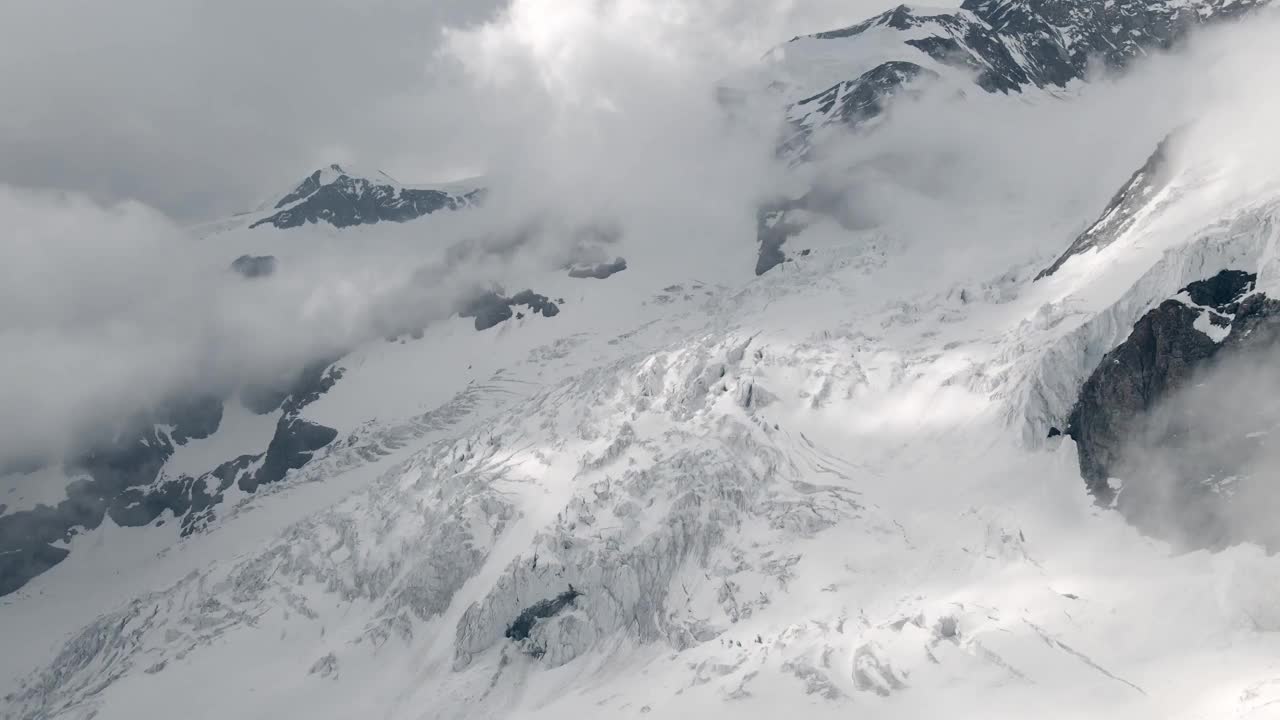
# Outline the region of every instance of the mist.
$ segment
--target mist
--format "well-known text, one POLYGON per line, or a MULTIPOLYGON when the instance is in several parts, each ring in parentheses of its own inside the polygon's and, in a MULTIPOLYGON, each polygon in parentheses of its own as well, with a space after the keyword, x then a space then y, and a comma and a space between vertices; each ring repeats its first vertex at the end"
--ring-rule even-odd
MULTIPOLYGON (((729 115, 717 101, 716 85, 792 35, 854 23, 889 3, 516 0, 506 6, 388 3, 369 15, 335 3, 257 16, 230 7, 193 26, 190 7, 136 5, 155 25, 84 40, 80 55, 59 55, 49 78, 7 76, 0 86, 13 101, 0 114, 0 151, 13 158, 0 178, 0 213, 8 221, 0 279, 0 424, 0 466, 17 457, 55 458, 74 450, 84 429, 113 424, 179 395, 230 394, 249 384, 274 381, 317 359, 335 357, 367 342, 448 319, 469 294, 563 266, 583 251, 583 232, 605 227, 592 244, 642 246, 649 262, 678 262, 693 247, 754 247, 755 207, 797 180, 776 154, 783 108, 729 115), (270 240, 295 249, 273 277, 250 282, 227 270, 236 253, 187 229, 190 221, 256 205, 321 163, 351 159, 410 181, 482 172, 491 195, 484 209, 346 233, 302 230, 270 240), (252 51, 231 61, 211 27, 248 42, 252 51), (108 90, 119 94, 96 116, 87 109, 108 90), (147 73, 131 73, 149 51, 176 63, 147 61, 147 73)), ((1103 80, 1072 98, 1029 103, 1017 98, 975 96, 962 102, 941 91, 902 103, 876 132, 832 136, 806 178, 832 187, 845 226, 876 229, 919 260, 894 272, 944 272, 957 278, 977 265, 1025 264, 1060 251, 1168 131, 1201 107, 1205 88, 1221 89, 1204 57, 1222 52, 1226 39, 1197 45, 1184 55, 1154 58, 1125 79, 1103 80)), ((51 23, 52 4, 24 7, 7 29, 51 23)), ((19 53, 54 53, 35 38, 1 44, 10 61, 19 53)), ((91 10, 70 21, 80 34, 103 25, 91 10)))
POLYGON ((1173 395, 1136 420, 1129 443, 1121 450, 1121 462, 1116 472, 1123 486, 1116 504, 1138 528, 1183 550, 1225 547, 1242 543, 1258 543, 1273 552, 1280 548, 1280 531, 1274 521, 1280 505, 1280 370, 1273 361, 1276 343, 1272 340, 1251 345, 1243 352, 1226 352, 1173 395))
POLYGON ((276 1, 122 0, 109 6, 63 0, 17 1, 0 8, 0 155, 0 184, 80 192, 106 204, 127 200, 143 202, 182 222, 216 218, 251 208, 284 185, 330 163, 353 163, 380 168, 408 182, 446 181, 483 171, 485 148, 498 141, 486 120, 506 114, 515 122, 537 105, 521 92, 505 97, 474 97, 474 72, 528 71, 558 83, 557 92, 587 95, 591 89, 565 86, 582 81, 588 55, 576 51, 603 22, 626 23, 641 39, 671 41, 671 31, 684 28, 686 42, 663 50, 669 63, 687 63, 694 30, 700 34, 699 60, 705 65, 754 55, 796 33, 820 30, 891 6, 886 0, 790 0, 779 2, 576 0, 560 3, 499 0, 276 1), (467 56, 454 52, 473 39, 467 56), (538 63, 530 68, 513 64, 516 59, 538 63), (574 78, 554 78, 572 67, 574 78))

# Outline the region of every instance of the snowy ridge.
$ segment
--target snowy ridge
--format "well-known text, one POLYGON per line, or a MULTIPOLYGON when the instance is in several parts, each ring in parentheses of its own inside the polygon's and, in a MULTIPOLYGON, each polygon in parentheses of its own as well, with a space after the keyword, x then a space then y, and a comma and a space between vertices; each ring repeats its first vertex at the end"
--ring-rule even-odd
POLYGON ((458 210, 477 204, 483 194, 483 177, 449 183, 421 185, 405 185, 382 171, 358 171, 346 166, 332 164, 315 171, 301 182, 250 212, 240 214, 226 220, 204 223, 191 229, 197 236, 206 237, 244 229, 268 226, 280 229, 290 229, 321 222, 339 228, 383 222, 408 222, 442 210, 458 210))
POLYGON ((370 177, 355 175, 335 164, 314 172, 293 191, 278 201, 268 216, 256 220, 247 225, 250 229, 268 224, 282 230, 308 223, 325 222, 339 228, 385 221, 406 222, 440 210, 453 210, 468 206, 477 196, 478 190, 474 189, 462 195, 455 195, 443 189, 402 186, 381 171, 370 177))
POLYGON ((778 91, 787 105, 794 136, 784 140, 784 147, 799 149, 813 132, 828 124, 859 125, 882 114, 888 99, 925 79, 942 82, 946 90, 962 94, 974 85, 990 93, 1056 92, 1086 78, 1091 60, 1101 59, 1105 68, 1121 69, 1135 58, 1176 46, 1194 26, 1235 18, 1268 4, 1268 0, 1197 0, 1193 2, 1141 0, 1102 3, 1049 0, 966 0, 958 11, 903 5, 851 27, 796 38, 768 54, 762 78, 745 82, 778 91))
POLYGON ((1192 282, 1210 277, 1224 268, 1257 268, 1263 256, 1273 251, 1280 239, 1275 227, 1280 205, 1273 205, 1247 214, 1205 236, 1167 250, 1156 263, 1128 285, 1123 295, 1096 314, 1080 299, 1068 297, 1060 303, 1044 306, 1041 313, 1023 329, 1026 337, 1084 317, 1089 318, 1060 340, 1043 356, 1034 359, 1035 369, 1027 370, 1029 382, 1022 390, 1023 399, 1009 410, 1009 421, 1020 428, 1024 441, 1036 445, 1053 426, 1061 426, 1075 401, 1080 384, 1106 353, 1125 339, 1139 317, 1192 282))

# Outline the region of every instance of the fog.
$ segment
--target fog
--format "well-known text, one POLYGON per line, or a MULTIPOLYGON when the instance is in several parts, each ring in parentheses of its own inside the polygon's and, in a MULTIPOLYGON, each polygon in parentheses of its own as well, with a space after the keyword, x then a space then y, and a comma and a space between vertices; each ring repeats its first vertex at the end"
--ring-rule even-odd
POLYGON ((278 0, 267 4, 245 0, 124 0, 108 4, 53 0, 17 0, 0 9, 0 184, 81 191, 103 202, 139 200, 181 221, 215 218, 252 207, 283 185, 324 164, 349 162, 378 167, 405 181, 449 180, 483 170, 485 148, 505 139, 492 133, 529 118, 519 111, 545 108, 545 103, 517 88, 503 97, 473 95, 475 74, 528 73, 541 79, 562 97, 588 98, 606 79, 616 89, 623 80, 605 78, 638 49, 675 65, 732 63, 796 34, 850 22, 892 4, 883 0, 688 1, 578 0, 547 2, 519 0, 504 18, 505 0, 278 0), (611 23, 641 44, 604 59, 591 45, 596 32, 611 23), (511 118, 492 127, 486 119, 511 118))
MULTIPOLYGON (((601 228, 677 261, 689 241, 754 244, 755 206, 792 180, 774 155, 782 108, 729 117, 715 99, 719 79, 753 65, 767 48, 794 35, 849 24, 891 3, 644 0, 517 0, 502 9, 469 2, 412 3, 390 0, 362 9, 340 2, 259 5, 130 1, 109 10, 72 8, 59 0, 0 10, 0 88, 8 99, 0 114, 0 216, 6 219, 0 275, 0 466, 17 457, 53 457, 74 448, 84 430, 117 421, 179 394, 232 391, 389 334, 448 318, 467 294, 503 279, 562 265, 575 249, 578 229, 601 228), (192 219, 224 216, 267 199, 323 163, 351 160, 409 181, 482 173, 493 193, 485 211, 429 220, 434 250, 424 248, 418 223, 362 229, 358 244, 339 233, 313 240, 305 256, 266 281, 249 283, 226 270, 234 255, 185 228, 192 219)), ((841 218, 850 226, 880 228, 902 246, 930 250, 899 272, 964 271, 1026 262, 1059 252, 1169 130, 1197 112, 1208 88, 1221 89, 1204 58, 1221 54, 1226 39, 1177 57, 1154 59, 1129 79, 1101 82, 1074 100, 1027 103, 1017 98, 976 97, 965 104, 940 91, 895 109, 893 121, 871 137, 832 137, 813 171, 842 198, 841 218)))
POLYGON ((1118 505, 1142 530, 1184 549, 1218 548, 1250 541, 1275 550, 1280 547, 1280 531, 1274 521, 1280 509, 1280 443, 1275 433, 1280 430, 1280 371, 1274 363, 1275 342, 1252 346, 1247 354, 1223 353, 1220 360, 1196 375, 1186 386, 1138 420, 1116 473, 1123 483, 1118 505))

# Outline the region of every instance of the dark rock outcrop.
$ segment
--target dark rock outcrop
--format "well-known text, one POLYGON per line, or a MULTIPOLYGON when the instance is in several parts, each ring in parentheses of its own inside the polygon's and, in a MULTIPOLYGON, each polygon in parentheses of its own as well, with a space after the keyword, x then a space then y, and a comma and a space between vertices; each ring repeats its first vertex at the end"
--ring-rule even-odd
POLYGON ((548 317, 553 317, 559 314, 559 306, 547 297, 528 290, 524 290, 511 297, 506 297, 496 291, 485 291, 461 303, 457 312, 462 318, 473 318, 476 331, 486 330, 510 319, 514 316, 513 306, 526 306, 531 312, 548 317))
POLYGON ((1107 355, 1082 388, 1066 432, 1077 442, 1081 472, 1090 491, 1104 504, 1113 504, 1143 531, 1186 545, 1216 547, 1243 539, 1280 545, 1280 531, 1270 530, 1274 522, 1257 518, 1257 509, 1276 496, 1274 467, 1277 449, 1270 437, 1280 426, 1280 405, 1269 399, 1280 385, 1280 367, 1274 360, 1280 345, 1280 302, 1252 292, 1256 276, 1238 271, 1226 271, 1192 285, 1140 318, 1129 338, 1107 355), (1118 494, 1110 479, 1120 482, 1118 494))
POLYGON ((890 61, 882 64, 853 80, 842 82, 817 94, 799 101, 792 109, 792 114, 804 118, 798 140, 802 141, 806 129, 814 125, 838 122, 854 126, 879 115, 884 111, 889 100, 904 91, 910 83, 920 78, 933 79, 937 77, 936 73, 913 63, 900 61, 890 61))
MULTIPOLYGON (((1151 51, 1169 49, 1180 43, 1194 26, 1236 17, 1267 4, 1269 0, 1000 0, 965 0, 958 11, 931 11, 903 5, 853 26, 806 37, 817 41, 854 38, 875 29, 903 32, 903 44, 915 48, 940 64, 969 71, 976 86, 989 93, 1017 93, 1029 88, 1061 87, 1086 76, 1094 59, 1100 59, 1104 68, 1119 69, 1151 51)), ((926 73, 935 74, 915 63, 894 59, 857 78, 852 78, 799 102, 792 112, 802 134, 829 122, 860 123, 883 112, 884 100, 926 73), (841 112, 831 112, 837 98, 843 98, 841 112), (826 106, 827 112, 813 113, 807 106, 826 106)))
POLYGON ((574 265, 569 268, 569 277, 577 279, 606 279, 627 269, 626 259, 618 257, 612 262, 587 265, 574 265))
MULTIPOLYGON (((507 638, 520 642, 527 640, 536 624, 542 620, 556 616, 575 603, 582 594, 570 585, 566 591, 553 598, 540 601, 522 611, 508 627, 504 633, 507 638)), ((536 657, 540 657, 544 651, 540 648, 532 647, 528 651, 536 657)))
POLYGON ((66 498, 54 506, 41 505, 29 510, 0 515, 0 596, 14 591, 66 558, 70 552, 57 544, 71 541, 79 533, 98 528, 106 517, 122 527, 141 527, 155 522, 167 511, 178 519, 183 537, 204 528, 214 519, 214 509, 224 501, 224 492, 236 483, 247 493, 282 479, 289 470, 303 467, 313 454, 333 441, 338 431, 299 419, 300 411, 328 391, 343 373, 329 361, 321 361, 306 368, 281 389, 244 393, 251 401, 244 404, 261 413, 283 412, 265 453, 237 457, 198 477, 165 477, 160 473, 177 448, 195 439, 209 438, 221 425, 225 398, 207 395, 176 399, 114 431, 109 439, 92 441, 89 449, 64 464, 68 476, 80 478, 67 485, 66 498))
POLYGON ((510 299, 491 291, 482 294, 465 303, 459 311, 459 315, 464 318, 474 318, 474 326, 477 331, 483 331, 504 322, 513 316, 510 299))
POLYGON ((778 201, 757 210, 757 234, 758 250, 755 274, 760 276, 788 260, 782 248, 789 238, 805 229, 806 223, 793 219, 792 212, 808 210, 809 196, 802 198, 778 201))
POLYGON ((70 550, 37 541, 13 546, 5 542, 6 553, 0 557, 0 596, 6 595, 19 589, 32 578, 45 572, 62 561, 70 554, 70 550))
POLYGON ((1121 463, 1121 454, 1133 433, 1133 423, 1161 400, 1185 385, 1193 375, 1218 349, 1217 343, 1193 327, 1201 312, 1175 300, 1169 300, 1139 320, 1128 340, 1106 355, 1098 368, 1083 386, 1068 425, 1068 434, 1078 442, 1081 472, 1094 495, 1109 498, 1108 478, 1121 463))
POLYGON ((286 415, 278 422, 276 430, 264 456, 260 468, 252 475, 241 475, 238 485, 245 492, 255 492, 260 485, 281 481, 289 470, 301 468, 310 460, 314 452, 324 448, 336 438, 337 430, 286 415))
POLYGON ((327 169, 314 172, 274 206, 278 212, 250 224, 250 229, 266 225, 282 229, 323 222, 339 228, 383 222, 406 222, 443 210, 455 210, 475 203, 481 194, 480 190, 459 194, 437 189, 422 189, 403 187, 384 177, 376 180, 352 175, 338 165, 332 165, 327 169))
MULTIPOLYGON (((1183 290, 1195 305, 1176 299, 1167 300, 1140 318, 1128 338, 1104 357, 1098 367, 1083 385, 1068 423, 1067 432, 1078 444, 1081 472, 1090 490, 1099 498, 1110 499, 1108 479, 1122 464, 1122 453, 1135 432, 1135 424, 1158 403, 1185 386, 1223 347, 1194 326, 1204 312, 1217 313, 1224 317, 1235 315, 1236 303, 1252 289, 1257 276, 1238 271, 1224 271, 1215 277, 1194 283, 1183 290)), ((1239 319, 1242 324, 1249 322, 1243 315, 1239 319)))
POLYGON ((962 7, 973 12, 1001 34, 1021 38, 1032 49, 1031 60, 1045 68, 1057 67, 1060 80, 1083 76, 1091 60, 1100 59, 1108 68, 1121 68, 1154 50, 1169 50, 1184 39, 1188 31, 1205 23, 1234 17, 1267 4, 1268 0, 1105 0, 965 0, 962 7))
POLYGON ((518 293, 509 300, 512 305, 522 305, 527 307, 531 312, 542 315, 545 317, 553 317, 559 314, 559 307, 547 297, 536 293, 530 290, 525 290, 518 293))
POLYGON ((248 279, 253 279, 273 275, 277 268, 277 259, 273 256, 254 256, 245 254, 239 257, 231 263, 230 269, 248 279))

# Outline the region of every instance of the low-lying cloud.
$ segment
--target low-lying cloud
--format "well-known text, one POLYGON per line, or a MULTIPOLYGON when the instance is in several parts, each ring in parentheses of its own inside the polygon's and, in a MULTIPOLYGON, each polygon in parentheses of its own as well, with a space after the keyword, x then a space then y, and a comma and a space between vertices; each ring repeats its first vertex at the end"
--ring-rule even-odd
POLYGON ((1218 548, 1245 542, 1259 543, 1273 551, 1280 548, 1280 531, 1274 520, 1280 508, 1280 370, 1274 362, 1275 344, 1222 358, 1137 421, 1116 473, 1123 482, 1118 505, 1138 527, 1183 549, 1218 548))

